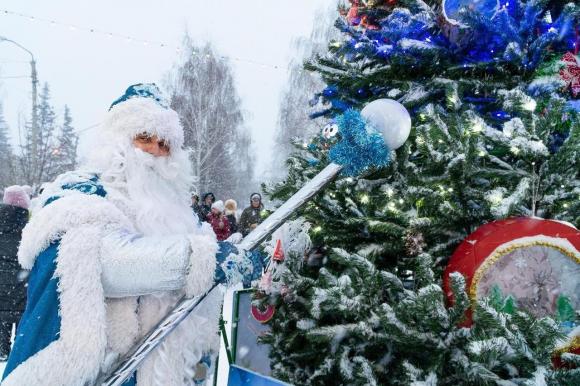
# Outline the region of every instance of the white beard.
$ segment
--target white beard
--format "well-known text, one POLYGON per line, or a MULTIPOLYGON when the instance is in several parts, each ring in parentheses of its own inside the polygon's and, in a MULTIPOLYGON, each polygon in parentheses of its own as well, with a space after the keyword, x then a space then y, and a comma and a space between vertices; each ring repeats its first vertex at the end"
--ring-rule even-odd
POLYGON ((197 217, 189 206, 189 190, 193 180, 187 152, 180 150, 174 152, 168 157, 156 157, 133 147, 129 144, 129 148, 118 148, 108 161, 109 165, 102 173, 101 178, 108 197, 128 215, 133 219, 137 230, 146 236, 201 233, 201 228, 197 217))
MULTIPOLYGON (((105 157, 103 152, 101 160, 101 181, 107 193, 106 198, 112 202, 130 218, 139 232, 146 236, 164 236, 162 235, 213 233, 209 224, 199 225, 199 220, 189 205, 189 190, 193 180, 187 151, 178 150, 167 157, 155 157, 128 144, 126 147, 119 146, 105 157)), ((161 344, 144 362, 138 371, 138 386, 177 385, 189 385, 193 370, 204 352, 217 351, 219 347, 217 331, 221 301, 224 293, 215 291, 209 298, 213 300, 195 312, 182 322, 178 329, 161 344), (183 381, 187 373, 189 381, 183 381)), ((139 326, 139 338, 157 324, 166 313, 173 308, 178 299, 184 294, 181 290, 157 293, 140 297, 138 306, 134 299, 124 299, 131 304, 123 306, 137 312, 135 323, 139 326)))

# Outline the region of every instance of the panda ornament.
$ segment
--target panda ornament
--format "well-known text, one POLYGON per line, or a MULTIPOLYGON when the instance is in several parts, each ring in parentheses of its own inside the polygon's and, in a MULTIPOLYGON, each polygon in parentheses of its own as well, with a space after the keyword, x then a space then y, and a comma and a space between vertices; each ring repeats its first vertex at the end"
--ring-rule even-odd
POLYGON ((324 149, 328 150, 339 141, 339 126, 334 120, 324 126, 321 132, 321 144, 324 149))
POLYGON ((327 140, 329 140, 334 137, 338 134, 339 129, 337 124, 333 122, 330 123, 326 125, 325 125, 322 131, 322 137, 327 140))

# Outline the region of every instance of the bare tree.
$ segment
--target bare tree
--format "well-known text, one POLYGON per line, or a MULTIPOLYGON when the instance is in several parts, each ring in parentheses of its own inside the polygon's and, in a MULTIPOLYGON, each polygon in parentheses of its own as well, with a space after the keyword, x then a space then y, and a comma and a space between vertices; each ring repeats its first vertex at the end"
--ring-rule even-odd
POLYGON ((316 22, 309 37, 300 37, 293 42, 294 58, 289 65, 289 79, 281 98, 277 131, 275 137, 275 149, 272 175, 281 176, 286 172, 285 162, 288 156, 293 150, 292 141, 310 137, 321 129, 322 123, 312 120, 309 116, 312 111, 309 104, 315 94, 323 88, 324 83, 318 75, 304 70, 303 65, 304 60, 311 57, 315 54, 326 51, 329 40, 340 37, 333 23, 337 16, 336 4, 332 3, 328 7, 317 12, 314 19, 316 22))
POLYGON ((184 126, 185 146, 192 149, 191 157, 194 173, 197 178, 197 189, 200 193, 210 191, 222 198, 240 198, 244 190, 241 179, 252 180, 251 168, 246 165, 251 164, 252 155, 250 150, 251 140, 243 129, 243 117, 240 107, 240 100, 236 91, 231 69, 226 59, 218 55, 209 43, 201 47, 195 47, 188 35, 184 39, 185 60, 177 66, 168 77, 168 87, 170 91, 172 108, 178 112, 184 126))

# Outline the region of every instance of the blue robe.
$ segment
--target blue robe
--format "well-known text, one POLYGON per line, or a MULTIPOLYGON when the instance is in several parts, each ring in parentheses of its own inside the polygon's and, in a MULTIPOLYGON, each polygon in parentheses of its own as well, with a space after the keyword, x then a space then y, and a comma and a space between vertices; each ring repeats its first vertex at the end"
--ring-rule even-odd
MULTIPOLYGON (((17 329, 15 340, 2 377, 4 379, 21 364, 59 338, 61 325, 60 308, 58 289, 59 279, 55 275, 57 256, 60 240, 52 242, 36 259, 34 266, 29 275, 28 280, 27 302, 26 307, 17 329)), ((77 190, 85 194, 91 195, 95 194, 101 197, 106 197, 106 192, 98 182, 98 177, 94 176, 87 181, 62 186, 62 190, 77 190)), ((136 380, 135 374, 131 379, 125 382, 122 386, 135 386, 136 380)), ((53 196, 46 201, 44 206, 49 205, 59 199, 59 196, 53 196)))

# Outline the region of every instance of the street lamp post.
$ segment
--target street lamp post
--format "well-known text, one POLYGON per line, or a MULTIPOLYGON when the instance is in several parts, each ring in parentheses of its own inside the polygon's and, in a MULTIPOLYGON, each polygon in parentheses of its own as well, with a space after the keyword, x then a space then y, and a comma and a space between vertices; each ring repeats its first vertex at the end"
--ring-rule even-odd
MULTIPOLYGON (((12 43, 26 52, 30 55, 31 59, 30 63, 31 67, 32 95, 32 105, 31 144, 31 171, 35 170, 37 165, 38 135, 38 117, 37 94, 37 88, 38 82, 35 58, 31 51, 30 51, 18 43, 12 40, 2 36, 0 36, 0 42, 5 42, 12 43)), ((33 181, 36 176, 30 176, 33 181)))

